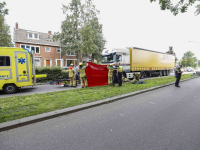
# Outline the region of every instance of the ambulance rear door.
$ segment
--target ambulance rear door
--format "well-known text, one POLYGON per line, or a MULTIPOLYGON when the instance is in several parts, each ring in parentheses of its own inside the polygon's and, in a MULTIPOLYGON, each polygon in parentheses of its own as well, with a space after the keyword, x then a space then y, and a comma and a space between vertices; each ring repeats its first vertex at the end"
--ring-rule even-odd
POLYGON ((17 51, 15 52, 15 56, 16 72, 16 78, 17 82, 28 82, 30 81, 29 74, 29 66, 28 62, 29 64, 28 57, 28 52, 21 52, 17 51))

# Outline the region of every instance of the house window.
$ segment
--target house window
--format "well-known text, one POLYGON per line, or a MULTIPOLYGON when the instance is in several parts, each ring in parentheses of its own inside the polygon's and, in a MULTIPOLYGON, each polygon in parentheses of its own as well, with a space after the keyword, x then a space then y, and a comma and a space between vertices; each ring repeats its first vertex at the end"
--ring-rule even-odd
POLYGON ((57 49, 57 53, 60 53, 60 49, 58 47, 57 49))
POLYGON ((51 52, 51 51, 50 47, 45 47, 45 51, 47 52, 51 52))
POLYGON ((38 39, 38 34, 34 34, 34 38, 37 39, 38 39))
POLYGON ((32 33, 29 33, 29 38, 32 38, 32 33))
POLYGON ((77 64, 77 60, 75 59, 69 59, 71 60, 67 59, 66 60, 66 66, 69 67, 70 67, 70 64, 74 64, 73 65, 77 64))
POLYGON ((28 38, 31 39, 39 39, 39 34, 37 33, 28 33, 28 38))
POLYGON ((70 55, 71 56, 75 56, 75 52, 73 51, 68 50, 67 52, 66 50, 66 56, 70 55))
POLYGON ((38 46, 24 45, 20 45, 21 49, 22 48, 32 49, 30 50, 35 52, 35 54, 40 54, 40 47, 38 46))
POLYGON ((21 45, 21 48, 25 48, 25 45, 21 45))
POLYGON ((8 56, 0 56, 0 66, 10 66, 10 57, 8 56))
POLYGON ((41 66, 40 59, 39 58, 35 58, 34 61, 36 67, 41 66))

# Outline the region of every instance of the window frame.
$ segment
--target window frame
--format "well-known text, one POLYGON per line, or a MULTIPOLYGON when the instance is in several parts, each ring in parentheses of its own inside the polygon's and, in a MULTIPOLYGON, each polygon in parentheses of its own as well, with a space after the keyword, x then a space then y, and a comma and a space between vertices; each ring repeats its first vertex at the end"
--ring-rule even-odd
POLYGON ((10 66, 0 66, 1 67, 11 67, 11 57, 7 55, 0 55, 0 57, 9 57, 10 59, 10 66))
POLYGON ((67 66, 67 62, 68 60, 72 60, 73 61, 73 65, 75 65, 75 61, 77 61, 77 59, 66 59, 66 67, 71 67, 69 66, 71 65, 67 66))
POLYGON ((71 49, 70 51, 70 55, 67 55, 67 50, 66 52, 66 56, 77 56, 75 55, 75 51, 74 50, 74 55, 71 54, 71 49))
POLYGON ((61 52, 60 48, 56 48, 56 52, 58 53, 62 53, 61 52), (57 51, 60 50, 60 52, 57 51))
POLYGON ((52 47, 45 47, 45 52, 51 52, 51 48, 52 47), (46 48, 49 48, 50 50, 50 51, 46 51, 46 48))
POLYGON ((39 33, 29 32, 28 33, 28 39, 34 39, 39 40, 39 33), (32 37, 29 37, 29 34, 32 34, 32 37), (37 34, 37 38, 35 38, 35 34, 37 34))
POLYGON ((37 54, 41 54, 40 53, 40 46, 31 45, 21 44, 20 43, 20 48, 23 48, 21 46, 24 45, 26 49, 26 46, 29 46, 31 49, 31 47, 35 47, 35 52, 33 53, 37 54), (39 49, 39 53, 36 53, 36 47, 38 47, 39 49))
POLYGON ((37 67, 41 67, 41 59, 36 57, 34 59, 34 66, 37 67), (40 65, 38 66, 35 65, 35 60, 39 60, 40 65))

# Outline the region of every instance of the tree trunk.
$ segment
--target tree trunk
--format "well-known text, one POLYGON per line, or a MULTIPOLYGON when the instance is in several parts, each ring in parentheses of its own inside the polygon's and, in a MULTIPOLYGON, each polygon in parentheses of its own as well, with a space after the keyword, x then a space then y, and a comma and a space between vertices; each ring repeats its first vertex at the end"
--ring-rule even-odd
POLYGON ((94 54, 92 54, 92 63, 94 63, 94 54))

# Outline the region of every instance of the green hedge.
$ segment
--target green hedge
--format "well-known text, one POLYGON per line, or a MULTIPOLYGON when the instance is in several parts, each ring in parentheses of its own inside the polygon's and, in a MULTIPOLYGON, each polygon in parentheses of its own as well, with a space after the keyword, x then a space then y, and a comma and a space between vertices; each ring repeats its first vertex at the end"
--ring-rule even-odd
POLYGON ((45 78, 37 78, 37 83, 42 82, 42 83, 46 82, 57 81, 59 78, 64 79, 68 79, 68 73, 64 72, 64 70, 63 70, 59 67, 54 66, 52 67, 39 67, 35 69, 36 73, 36 75, 41 74, 47 74, 47 77, 45 78))

